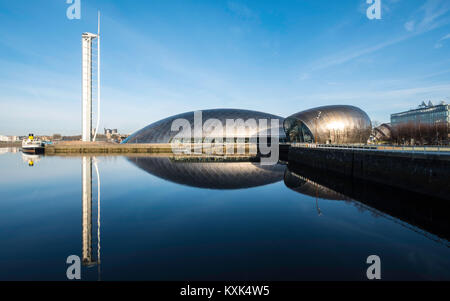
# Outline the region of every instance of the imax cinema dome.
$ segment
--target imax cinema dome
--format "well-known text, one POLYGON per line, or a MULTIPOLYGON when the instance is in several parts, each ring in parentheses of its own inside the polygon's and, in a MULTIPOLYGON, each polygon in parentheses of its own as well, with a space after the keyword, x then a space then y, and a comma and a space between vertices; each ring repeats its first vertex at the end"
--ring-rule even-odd
MULTIPOLYGON (((223 126, 223 131, 217 136, 226 137, 226 124, 227 120, 236 120, 240 119, 245 122, 251 119, 256 120, 260 128, 250 128, 240 127, 233 133, 234 137, 242 137, 247 138, 252 137, 256 137, 261 130, 267 130, 269 137, 273 131, 277 131, 281 141, 285 140, 285 134, 283 127, 284 118, 271 114, 255 111, 235 109, 212 109, 208 110, 196 111, 201 112, 202 124, 204 129, 207 120, 215 120, 220 122, 223 126), (267 126, 262 128, 259 119, 267 119, 267 126), (278 121, 278 126, 271 129, 271 120, 278 121)), ((149 125, 129 136, 123 143, 171 143, 174 138, 180 131, 172 131, 172 125, 175 120, 180 119, 187 120, 191 126, 192 133, 194 129, 194 111, 172 116, 149 125)), ((203 130, 203 138, 209 135, 208 130, 203 130)))
POLYGON ((357 107, 346 105, 330 105, 311 109, 294 114, 286 118, 283 125, 285 130, 286 136, 289 142, 301 142, 310 143, 314 142, 332 144, 343 144, 366 143, 371 133, 372 126, 369 116, 363 111, 357 107))

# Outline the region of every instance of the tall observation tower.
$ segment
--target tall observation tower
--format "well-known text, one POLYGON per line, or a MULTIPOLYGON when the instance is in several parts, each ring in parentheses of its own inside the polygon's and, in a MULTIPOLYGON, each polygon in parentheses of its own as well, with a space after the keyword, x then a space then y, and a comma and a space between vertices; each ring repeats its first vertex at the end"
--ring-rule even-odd
POLYGON ((98 34, 88 33, 83 33, 82 36, 82 141, 88 142, 95 141, 99 125, 100 115, 100 13, 98 13, 98 34), (97 112, 97 125, 95 129, 95 133, 93 135, 92 126, 92 104, 93 94, 97 95, 97 103, 98 107, 97 112), (93 83, 96 76, 97 86, 96 93, 93 90, 93 83), (94 41, 97 41, 97 55, 95 55, 95 46, 94 41))

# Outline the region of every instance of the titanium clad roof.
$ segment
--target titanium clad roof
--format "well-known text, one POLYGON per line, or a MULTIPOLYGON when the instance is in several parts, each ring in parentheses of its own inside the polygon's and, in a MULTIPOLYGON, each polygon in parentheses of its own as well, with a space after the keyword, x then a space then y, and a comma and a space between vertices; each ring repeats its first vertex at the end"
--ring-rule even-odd
MULTIPOLYGON (((192 133, 194 126, 194 112, 188 112, 166 118, 149 125, 129 136, 123 143, 170 143, 172 138, 179 132, 177 131, 171 131, 172 122, 175 120, 180 118, 188 120, 191 125, 192 133)), ((231 119, 235 120, 240 119, 244 120, 244 122, 250 119, 255 119, 259 125, 259 119, 267 119, 268 128, 270 125, 270 119, 279 119, 279 126, 278 131, 281 139, 285 137, 285 133, 283 129, 283 124, 284 118, 274 115, 256 111, 233 109, 214 109, 201 111, 203 124, 209 119, 217 119, 222 122, 225 131, 226 120, 231 119)), ((258 132, 253 132, 248 135, 241 133, 245 137, 254 135, 258 132)))
POLYGON ((316 137, 318 143, 344 144, 349 143, 366 143, 371 133, 371 122, 369 116, 363 111, 357 107, 346 105, 333 105, 320 107, 307 110, 291 115, 285 119, 284 126, 288 140, 292 137, 292 130, 296 130, 294 125, 305 125, 312 134, 313 138, 310 142, 314 142, 314 137, 316 137))

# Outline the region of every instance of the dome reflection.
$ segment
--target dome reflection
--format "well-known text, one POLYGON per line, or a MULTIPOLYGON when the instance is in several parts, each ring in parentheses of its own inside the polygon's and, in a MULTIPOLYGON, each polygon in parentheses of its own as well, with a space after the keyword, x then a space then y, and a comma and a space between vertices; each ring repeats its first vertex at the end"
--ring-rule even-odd
POLYGON ((416 227, 415 231, 433 240, 440 242, 447 246, 450 236, 450 229, 448 221, 450 217, 450 206, 446 200, 438 199, 433 197, 372 182, 344 176, 330 171, 318 170, 307 166, 289 165, 286 169, 284 180, 285 185, 291 189, 302 194, 318 199, 343 201, 354 206, 359 210, 368 211, 374 216, 386 218, 407 228, 416 227))
POLYGON ((347 200, 347 197, 327 187, 317 183, 299 174, 293 172, 287 168, 286 168, 284 176, 284 182, 287 187, 295 191, 304 195, 311 196, 317 198, 329 200, 347 200))
POLYGON ((176 160, 172 157, 130 157, 128 160, 143 170, 153 175, 166 180, 184 185, 202 188, 219 189, 238 189, 255 187, 275 183, 283 180, 285 166, 279 164, 267 166, 260 165, 259 163, 247 162, 188 162, 176 160))

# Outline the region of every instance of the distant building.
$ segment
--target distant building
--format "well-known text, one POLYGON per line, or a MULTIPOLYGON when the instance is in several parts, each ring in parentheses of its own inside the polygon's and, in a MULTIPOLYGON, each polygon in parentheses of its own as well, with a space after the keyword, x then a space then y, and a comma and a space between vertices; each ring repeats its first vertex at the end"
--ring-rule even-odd
POLYGON ((43 141, 51 141, 53 140, 53 136, 39 136, 38 138, 43 141))
POLYGON ((397 113, 391 115, 391 125, 394 127, 401 124, 434 124, 438 123, 441 124, 445 123, 450 124, 450 105, 443 102, 437 105, 433 105, 433 104, 430 100, 427 105, 424 101, 417 109, 410 110, 405 112, 397 113))
POLYGON ((8 136, 0 135, 0 142, 15 142, 19 141, 19 137, 15 136, 8 136))
POLYGON ((399 113, 392 114, 391 119, 392 137, 395 142, 403 144, 446 144, 450 142, 450 105, 443 102, 435 106, 430 100, 427 105, 424 101, 417 109, 415 109, 399 113))
POLYGON ((118 130, 116 129, 106 129, 105 127, 104 132, 104 134, 107 135, 114 135, 118 134, 118 130))
POLYGON ((82 136, 80 135, 77 135, 73 136, 64 136, 62 137, 62 141, 78 141, 82 140, 82 136))
POLYGON ((58 140, 62 140, 62 135, 60 134, 53 134, 52 139, 52 140, 57 141, 58 140))

